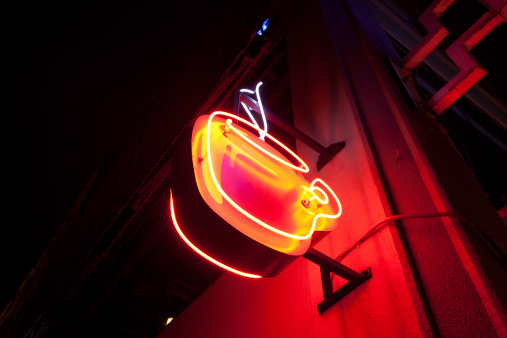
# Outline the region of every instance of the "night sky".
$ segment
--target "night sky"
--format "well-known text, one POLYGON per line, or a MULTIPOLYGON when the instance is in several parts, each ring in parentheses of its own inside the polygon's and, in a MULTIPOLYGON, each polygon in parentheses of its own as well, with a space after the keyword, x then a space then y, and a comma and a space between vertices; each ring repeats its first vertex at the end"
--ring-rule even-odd
POLYGON ((3 8, 2 50, 5 57, 3 79, 7 81, 2 107, 7 121, 3 125, 6 129, 7 156, 3 157, 7 168, 5 197, 7 201, 1 235, 3 288, 0 294, 0 308, 4 308, 49 242, 58 226, 62 224, 83 188, 109 154, 119 155, 137 131, 138 122, 149 107, 158 97, 206 24, 220 1, 181 3, 146 1, 139 3, 104 4, 87 1, 69 1, 60 3, 35 2, 12 3, 3 8))

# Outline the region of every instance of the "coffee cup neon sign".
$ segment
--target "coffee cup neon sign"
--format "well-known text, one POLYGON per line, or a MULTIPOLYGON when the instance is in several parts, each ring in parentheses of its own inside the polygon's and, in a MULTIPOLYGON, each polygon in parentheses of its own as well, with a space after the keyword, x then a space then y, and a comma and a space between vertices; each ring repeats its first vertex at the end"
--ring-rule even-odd
MULTIPOLYGON (((173 223, 180 237, 197 253, 220 267, 246 277, 256 278, 275 275, 293 260, 307 251, 317 232, 322 236, 336 227, 336 220, 342 212, 341 204, 334 191, 322 180, 317 178, 310 183, 302 175, 310 171, 308 165, 284 144, 268 133, 265 117, 263 117, 264 129, 259 126, 244 104, 243 107, 253 122, 229 113, 219 111, 197 118, 190 137, 190 149, 193 174, 191 187, 196 188, 205 204, 218 218, 210 214, 209 219, 215 219, 216 234, 209 226, 194 227, 198 218, 189 206, 194 200, 187 199, 182 174, 172 182, 170 209, 173 223), (245 243, 235 249, 229 247, 237 242, 245 243), (227 243, 226 236, 234 243, 227 243), (255 136, 253 132, 259 132, 259 137, 255 136), (180 221, 180 209, 183 216, 180 221), (208 235, 201 235, 202 230, 208 235), (194 225, 189 227, 188 221, 194 225)), ((254 91, 242 90, 250 94, 256 94, 260 107, 262 103, 259 93, 260 82, 254 91)))

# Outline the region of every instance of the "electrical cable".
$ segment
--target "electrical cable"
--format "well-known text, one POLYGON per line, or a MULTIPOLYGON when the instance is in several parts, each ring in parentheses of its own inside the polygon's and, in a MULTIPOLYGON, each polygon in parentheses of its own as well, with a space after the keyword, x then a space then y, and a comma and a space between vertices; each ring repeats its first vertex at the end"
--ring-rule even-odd
MULTIPOLYGON (((338 45, 338 41, 341 41, 339 34, 332 24, 338 22, 336 15, 344 11, 345 16, 350 22, 359 44, 367 57, 369 52, 367 48, 366 38, 363 34, 362 28, 359 27, 348 3, 344 0, 338 2, 326 1, 330 11, 322 11, 327 14, 324 19, 331 35, 339 69, 343 75, 347 95, 351 101, 351 105, 358 117, 366 140, 365 148, 369 148, 382 190, 387 203, 387 207, 391 214, 398 214, 397 210, 391 190, 382 167, 379 154, 371 132, 370 127, 366 119, 365 102, 361 102, 358 94, 360 91, 358 87, 362 85, 362 81, 358 83, 357 76, 353 82, 351 71, 347 68, 347 64, 341 46, 338 45), (329 16, 332 12, 335 16, 332 18, 329 16), (334 11, 331 11, 332 6, 335 6, 334 11)), ((429 302, 426 290, 424 289, 421 276, 418 270, 406 237, 400 224, 397 224, 396 228, 417 290, 422 307, 430 328, 432 335, 436 337, 440 337, 434 314, 429 302)), ((320 0, 321 6, 324 6, 325 0, 320 0)), ((371 58, 368 63, 372 66, 371 58)))
POLYGON ((433 214, 413 215, 396 215, 390 216, 376 223, 362 236, 334 259, 339 262, 355 248, 382 228, 383 225, 391 221, 405 219, 431 218, 448 217, 455 217, 462 221, 460 224, 472 231, 475 235, 497 259, 503 267, 507 269, 507 260, 505 256, 492 239, 491 239, 486 235, 472 222, 465 218, 450 212, 441 212, 433 214))

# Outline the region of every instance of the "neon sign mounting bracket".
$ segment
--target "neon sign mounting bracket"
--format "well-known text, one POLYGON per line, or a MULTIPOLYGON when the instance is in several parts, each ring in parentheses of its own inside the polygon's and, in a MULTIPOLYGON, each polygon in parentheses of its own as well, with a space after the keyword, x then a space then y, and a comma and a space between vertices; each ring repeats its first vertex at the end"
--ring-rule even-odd
POLYGON ((318 306, 319 315, 324 312, 367 280, 372 277, 371 269, 368 268, 359 273, 351 269, 316 250, 310 247, 307 252, 301 256, 320 266, 322 284, 324 299, 318 306), (349 281, 337 290, 333 292, 332 287, 332 283, 330 273, 333 273, 349 281))
MULTIPOLYGON (((319 153, 317 164, 317 169, 319 171, 345 147, 345 143, 344 141, 332 144, 327 147, 324 146, 285 121, 265 107, 263 107, 264 114, 268 120, 289 134, 305 144, 312 149, 319 153)), ((238 114, 241 103, 245 105, 253 111, 261 115, 261 109, 257 101, 242 92, 236 88, 235 92, 234 109, 233 113, 238 114)))

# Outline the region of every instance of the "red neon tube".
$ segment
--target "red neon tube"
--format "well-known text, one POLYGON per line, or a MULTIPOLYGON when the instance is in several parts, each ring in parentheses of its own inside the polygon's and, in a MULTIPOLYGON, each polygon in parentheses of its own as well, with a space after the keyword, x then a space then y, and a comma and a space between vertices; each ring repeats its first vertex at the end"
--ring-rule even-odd
POLYGON ((171 217, 174 225, 178 233, 185 243, 201 256, 216 265, 222 268, 239 275, 250 278, 262 278, 262 276, 245 272, 238 270, 218 261, 205 253, 195 246, 183 233, 176 219, 174 209, 172 193, 172 189, 170 192, 170 205, 171 217))

